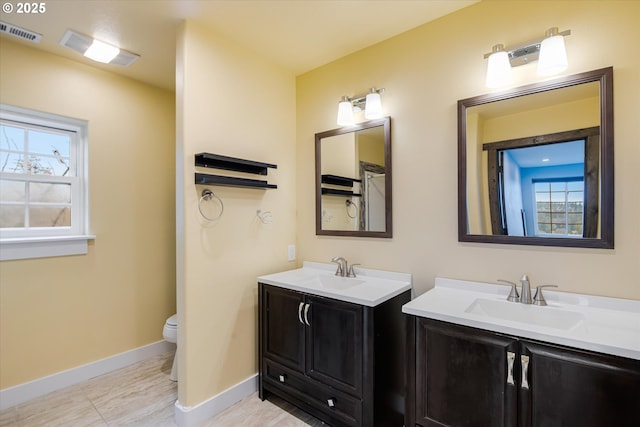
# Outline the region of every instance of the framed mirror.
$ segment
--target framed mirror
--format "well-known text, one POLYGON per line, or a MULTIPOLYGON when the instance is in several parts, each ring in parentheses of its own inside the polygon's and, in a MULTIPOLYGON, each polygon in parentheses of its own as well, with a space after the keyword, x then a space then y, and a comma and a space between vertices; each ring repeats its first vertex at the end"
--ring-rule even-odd
POLYGON ((610 67, 458 101, 458 241, 471 242, 612 249, 614 246, 613 82, 613 69, 610 67))
POLYGON ((392 238, 392 180, 391 157, 391 131, 390 118, 386 117, 347 127, 340 128, 315 134, 316 182, 316 235, 373 237, 392 238))

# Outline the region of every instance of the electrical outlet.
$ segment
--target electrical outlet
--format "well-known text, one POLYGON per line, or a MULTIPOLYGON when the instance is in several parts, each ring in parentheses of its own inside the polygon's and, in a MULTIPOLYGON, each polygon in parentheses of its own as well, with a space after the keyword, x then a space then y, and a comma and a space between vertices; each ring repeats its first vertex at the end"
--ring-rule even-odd
POLYGON ((289 245, 288 248, 288 261, 295 261, 296 259, 296 249, 295 245, 289 245))

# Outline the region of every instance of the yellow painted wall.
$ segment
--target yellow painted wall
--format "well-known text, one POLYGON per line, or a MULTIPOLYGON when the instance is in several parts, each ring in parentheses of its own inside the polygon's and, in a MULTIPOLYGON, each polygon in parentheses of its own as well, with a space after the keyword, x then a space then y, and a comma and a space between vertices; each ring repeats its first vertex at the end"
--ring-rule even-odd
POLYGON ((192 21, 187 21, 179 32, 176 96, 177 100, 177 181, 177 233, 179 380, 178 400, 182 406, 193 406, 257 373, 257 276, 297 267, 297 262, 287 262, 287 245, 295 243, 296 201, 295 146, 295 77, 261 58, 258 53, 245 49, 220 37, 192 21), (244 188, 194 185, 194 153, 206 152, 277 164, 278 168, 269 170, 267 177, 210 169, 205 172, 267 180, 278 185, 277 189, 264 190, 244 188), (215 223, 206 222, 199 214, 197 204, 204 187, 213 190, 224 201, 224 215, 215 223), (273 223, 264 225, 256 218, 257 209, 272 212, 273 223))
MULTIPOLYGON (((637 99, 640 92, 640 57, 628 54, 640 38, 640 1, 483 1, 297 77, 297 156, 298 242, 300 258, 325 262, 338 254, 367 267, 412 272, 417 294, 429 289, 437 276, 493 282, 498 278, 515 280, 527 272, 535 283, 555 283, 564 291, 640 299, 640 227, 636 226, 639 211, 640 153, 637 99), (483 55, 496 43, 513 44, 543 35, 550 26, 573 30, 566 39, 569 67, 565 75, 614 66, 615 157, 615 250, 604 250, 462 243, 457 241, 457 128, 456 101, 489 92, 484 84, 486 65, 483 55), (371 86, 387 88, 382 97, 384 113, 392 117, 394 238, 376 239, 314 236, 314 215, 313 134, 335 128, 336 103, 342 95, 364 93, 371 86)), ((514 69, 514 86, 536 82, 535 64, 514 69)))
POLYGON ((88 255, 0 262, 0 385, 1 389, 91 362, 161 340, 162 328, 167 317, 175 312, 175 192, 174 181, 175 101, 172 93, 37 50, 2 38, 0 42, 0 102, 26 108, 88 120, 90 231, 97 238, 89 246, 88 255))

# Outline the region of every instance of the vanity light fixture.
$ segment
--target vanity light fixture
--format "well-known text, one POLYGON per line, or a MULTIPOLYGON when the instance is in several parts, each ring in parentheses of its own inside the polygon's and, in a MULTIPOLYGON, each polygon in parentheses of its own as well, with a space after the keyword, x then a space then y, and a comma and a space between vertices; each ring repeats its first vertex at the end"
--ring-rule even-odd
POLYGON ((486 80, 486 87, 495 88, 511 83, 512 79, 512 74, 511 65, 509 61, 509 54, 504 49, 504 45, 502 44, 493 45, 492 52, 488 57, 488 66, 486 80))
POLYGON ((511 68, 538 61, 537 74, 543 76, 547 76, 559 73, 565 70, 568 65, 564 41, 564 37, 571 34, 571 30, 559 32, 557 27, 552 27, 545 32, 545 36, 507 48, 500 44, 493 46, 492 52, 484 55, 485 59, 489 58, 487 71, 486 84, 489 88, 494 88, 509 84, 511 80, 511 68))
POLYGON ((337 124, 340 126, 348 126, 354 124, 354 119, 353 106, 351 102, 347 96, 343 96, 341 101, 339 103, 338 113, 337 120, 337 124))
POLYGON ((546 38, 540 43, 540 52, 538 62, 538 67, 537 71, 539 75, 547 76, 559 73, 567 69, 568 64, 563 34, 559 33, 557 27, 551 27, 545 34, 546 38))
POLYGON ((130 65, 137 60, 140 56, 134 53, 123 50, 116 46, 110 44, 76 32, 68 29, 64 34, 59 43, 61 45, 71 49, 97 62, 126 66, 130 65))
POLYGON ((378 89, 372 87, 369 93, 353 97, 353 98, 344 95, 339 103, 337 121, 338 126, 348 126, 354 124, 354 112, 359 112, 364 111, 365 118, 369 120, 377 119, 383 117, 382 107, 380 94, 384 92, 384 88, 378 89))

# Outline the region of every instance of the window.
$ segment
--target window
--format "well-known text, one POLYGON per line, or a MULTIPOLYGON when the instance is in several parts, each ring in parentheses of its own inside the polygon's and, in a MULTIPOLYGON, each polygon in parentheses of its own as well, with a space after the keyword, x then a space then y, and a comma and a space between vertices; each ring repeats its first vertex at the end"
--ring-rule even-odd
POLYGON ((0 260, 86 253, 86 240, 93 237, 87 235, 86 152, 86 125, 85 121, 1 105, 0 114, 0 260))
POLYGON ((584 185, 584 179, 580 177, 541 181, 534 181, 536 208, 536 225, 537 235, 547 235, 573 237, 583 237, 584 185))

